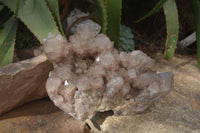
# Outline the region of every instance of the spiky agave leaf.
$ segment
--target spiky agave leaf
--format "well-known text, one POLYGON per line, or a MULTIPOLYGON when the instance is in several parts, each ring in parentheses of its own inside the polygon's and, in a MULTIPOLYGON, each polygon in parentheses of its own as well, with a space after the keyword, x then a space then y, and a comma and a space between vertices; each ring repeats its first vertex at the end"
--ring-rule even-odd
POLYGON ((104 1, 105 3, 107 14, 107 23, 108 21, 107 30, 107 34, 109 38, 113 41, 114 41, 115 47, 116 48, 119 50, 120 46, 120 34, 121 16, 122 0, 106 0, 104 1))
POLYGON ((0 65, 6 65, 11 63, 13 59, 14 50, 15 40, 16 33, 17 29, 18 20, 13 17, 15 16, 10 17, 1 27, 0 32, 0 65))
POLYGON ((164 55, 165 59, 169 60, 173 57, 175 50, 177 44, 179 31, 179 27, 178 14, 175 0, 168 0, 164 5, 163 7, 166 19, 167 31, 167 37, 165 45, 165 50, 164 55))
MULTIPOLYGON (((20 0, 19 8, 17 17, 20 18, 20 19, 30 30, 38 39, 41 43, 43 43, 43 39, 46 38, 48 33, 51 32, 57 34, 59 33, 58 29, 54 20, 49 10, 45 1, 46 0, 20 0)), ((16 11, 16 4, 17 0, 2 0, 2 2, 6 5, 14 12, 16 11)))
POLYGON ((160 0, 155 6, 153 9, 149 11, 146 15, 139 19, 140 20, 135 21, 136 23, 140 22, 149 17, 155 13, 160 9, 162 8, 164 4, 167 0, 160 0))
POLYGON ((107 18, 107 12, 104 0, 89 0, 89 2, 90 2, 94 5, 92 6, 98 7, 98 14, 100 15, 97 15, 101 17, 97 19, 100 19, 101 25, 101 32, 105 34, 106 34, 108 22, 106 21, 108 21, 107 18))
POLYGON ((59 7, 58 0, 46 0, 47 3, 49 8, 53 15, 55 20, 56 20, 57 24, 58 25, 60 30, 63 36, 64 34, 63 29, 61 23, 59 11, 59 7))

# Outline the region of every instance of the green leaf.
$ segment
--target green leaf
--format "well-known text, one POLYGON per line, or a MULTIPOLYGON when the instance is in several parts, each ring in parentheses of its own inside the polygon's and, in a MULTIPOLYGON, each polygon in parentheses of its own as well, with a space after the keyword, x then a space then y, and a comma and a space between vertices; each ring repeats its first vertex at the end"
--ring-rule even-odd
MULTIPOLYGON (((43 43, 43 39, 47 37, 48 33, 51 32, 57 34, 59 33, 55 22, 44 0, 20 0, 19 8, 18 12, 18 16, 20 19, 30 30, 36 36, 40 42, 41 43, 43 43)), ((14 12, 15 12, 16 8, 16 1, 18 0, 3 0, 2 2, 6 5, 14 12)))
POLYGON ((4 7, 0 12, 0 29, 4 23, 9 19, 10 19, 11 16, 13 16, 13 13, 9 11, 11 10, 7 9, 9 8, 5 6, 4 7))
POLYGON ((140 20, 135 21, 136 23, 140 22, 149 17, 155 13, 160 9, 162 8, 165 2, 167 2, 167 0, 160 0, 155 6, 153 9, 149 11, 146 15, 139 19, 140 20))
POLYGON ((165 59, 169 60, 173 57, 175 50, 178 39, 179 29, 179 27, 178 14, 176 5, 175 0, 168 0, 164 5, 164 7, 163 7, 166 19, 167 31, 167 39, 165 45, 165 50, 164 55, 165 59))
POLYGON ((120 51, 130 52, 134 50, 134 42, 133 38, 134 36, 132 33, 130 28, 124 25, 121 25, 120 40, 120 46, 121 50, 120 51))
POLYGON ((61 30, 62 35, 64 35, 63 29, 61 23, 59 12, 59 5, 58 0, 46 0, 47 3, 49 8, 53 15, 56 21, 58 26, 59 26, 60 32, 61 30))
POLYGON ((97 5, 99 8, 99 10, 101 15, 102 33, 106 33, 111 40, 114 41, 115 47, 116 48, 119 50, 120 48, 120 32, 121 16, 122 0, 89 0, 93 5, 97 5))
POLYGON ((19 8, 20 0, 17 0, 16 3, 15 15, 15 19, 17 17, 19 8))
POLYGON ((92 6, 97 6, 98 8, 99 13, 102 26, 101 24, 101 32, 105 34, 106 34, 107 28, 107 22, 108 24, 107 19, 107 13, 106 8, 104 2, 104 0, 88 0, 94 5, 92 6))
POLYGON ((190 2, 191 7, 193 12, 195 21, 196 31, 197 46, 197 60, 199 68, 200 66, 200 1, 198 0, 189 0, 190 2))
POLYGON ((108 24, 107 29, 107 34, 109 38, 113 41, 114 41, 114 45, 119 51, 120 45, 119 47, 120 43, 120 32, 121 16, 122 0, 105 0, 105 4, 107 13, 107 20, 108 24))
POLYGON ((0 29, 0 54, 1 52, 0 57, 0 65, 6 65, 12 62, 13 58, 14 49, 15 39, 17 27, 18 21, 13 17, 9 17, 11 18, 7 20, 4 24, 2 29, 0 29))
POLYGON ((4 5, 0 5, 0 12, 4 7, 4 5))

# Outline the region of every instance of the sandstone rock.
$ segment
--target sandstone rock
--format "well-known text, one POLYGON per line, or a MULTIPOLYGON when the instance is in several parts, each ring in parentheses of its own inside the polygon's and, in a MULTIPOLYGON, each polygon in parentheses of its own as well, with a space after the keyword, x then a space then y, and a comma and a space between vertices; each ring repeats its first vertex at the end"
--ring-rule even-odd
POLYGON ((47 94, 44 86, 49 72, 52 68, 51 64, 47 59, 45 55, 40 55, 42 56, 35 57, 31 59, 26 60, 0 67, 0 115, 16 107, 24 104, 33 100, 39 99, 44 97, 48 95, 47 94))
MULTIPOLYGON (((140 114, 132 116, 112 116, 113 112, 98 113, 92 119, 96 126, 91 125, 92 130, 96 132, 93 133, 162 133, 200 133, 200 88, 199 90, 200 82, 200 74, 198 66, 197 68, 196 58, 191 58, 184 56, 173 57, 173 60, 169 62, 163 59, 163 55, 160 54, 155 57, 155 64, 153 67, 154 70, 158 70, 160 72, 172 71, 174 74, 174 89, 165 97, 161 99, 151 106, 144 112, 140 114)), ((8 133, 13 131, 15 133, 25 133, 29 132, 40 133, 46 132, 51 133, 85 133, 89 132, 87 128, 84 128, 83 122, 78 121, 56 108, 50 100, 46 99, 30 103, 12 111, 0 117, 0 132, 4 133, 8 133)), ((93 124, 90 121, 89 124, 93 124)))
POLYGON ((80 122, 80 121, 74 119, 60 110, 47 98, 46 99, 38 100, 24 105, 5 114, 1 116, 0 117, 0 132, 3 133, 90 133, 89 129, 87 127, 84 122, 80 122))

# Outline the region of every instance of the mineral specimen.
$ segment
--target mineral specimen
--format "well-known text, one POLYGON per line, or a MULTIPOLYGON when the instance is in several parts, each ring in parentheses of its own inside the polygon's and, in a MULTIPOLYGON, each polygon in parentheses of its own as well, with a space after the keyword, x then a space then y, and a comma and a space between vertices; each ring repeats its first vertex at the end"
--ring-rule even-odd
POLYGON ((65 112, 76 118, 76 119, 83 120, 92 118, 96 112, 102 112, 110 110, 113 110, 114 115, 132 115, 143 111, 149 107, 153 101, 167 94, 173 86, 173 73, 163 73, 157 74, 150 70, 154 62, 152 59, 142 52, 138 50, 128 53, 123 52, 119 53, 116 49, 113 48, 113 44, 106 35, 100 34, 95 30, 81 23, 77 28, 77 32, 69 38, 70 42, 64 37, 59 34, 57 35, 50 33, 44 43, 44 50, 48 59, 52 61, 55 69, 49 73, 49 77, 46 83, 47 92, 50 98, 54 103, 57 106, 65 112))

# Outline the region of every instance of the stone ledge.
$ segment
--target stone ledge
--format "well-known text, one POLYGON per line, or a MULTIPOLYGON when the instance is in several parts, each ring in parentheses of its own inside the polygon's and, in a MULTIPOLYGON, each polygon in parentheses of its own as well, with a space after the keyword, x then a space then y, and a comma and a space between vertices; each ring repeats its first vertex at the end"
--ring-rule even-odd
MULTIPOLYGON (((117 117, 115 116, 111 116, 107 117, 103 123, 101 118, 96 119, 96 122, 101 126, 101 132, 108 133, 168 133, 199 133, 200 131, 200 74, 200 70, 197 65, 196 59, 194 58, 183 56, 178 56, 174 57, 172 61, 167 61, 163 59, 163 55, 159 54, 154 57, 155 61, 155 65, 153 66, 153 70, 160 72, 167 72, 169 71, 174 73, 174 89, 165 97, 159 100, 152 105, 149 109, 142 113, 134 116, 121 116, 117 117)), ((97 128, 92 130, 97 131, 97 128)), ((91 127, 95 128, 94 126, 91 127)))
POLYGON ((46 80, 48 76, 49 71, 53 68, 51 64, 47 59, 45 55, 41 55, 30 59, 29 59, 15 63, 10 64, 5 66, 1 66, 0 69, 0 115, 16 107, 24 104, 33 100, 39 99, 47 96, 46 90, 45 87, 46 80))

